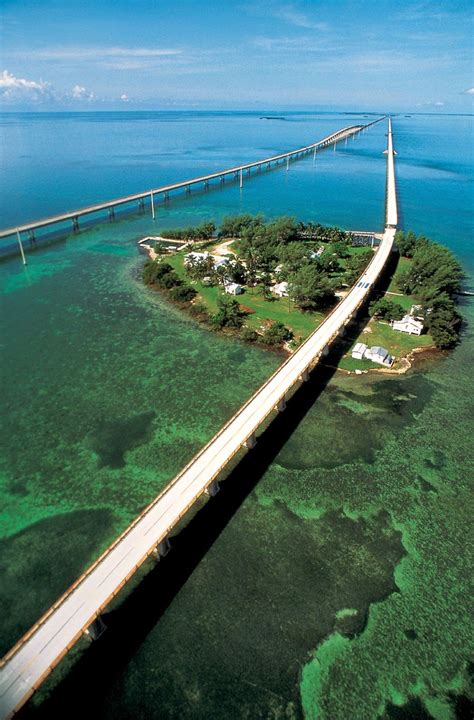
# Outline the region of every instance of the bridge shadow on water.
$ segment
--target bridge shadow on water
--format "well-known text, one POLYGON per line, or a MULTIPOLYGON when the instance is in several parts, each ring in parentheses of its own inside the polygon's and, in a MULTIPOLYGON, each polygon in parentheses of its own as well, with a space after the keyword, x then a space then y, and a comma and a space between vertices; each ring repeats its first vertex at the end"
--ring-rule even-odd
MULTIPOLYGON (((20 713, 20 718, 71 718, 93 715, 94 699, 106 696, 149 634, 248 496, 253 490, 285 444, 334 376, 338 362, 353 342, 353 336, 359 332, 367 321, 367 314, 361 308, 350 337, 340 339, 331 351, 325 365, 319 365, 306 382, 288 400, 286 410, 275 417, 273 421, 259 437, 256 447, 246 453, 240 461, 227 475, 217 495, 209 500, 172 539, 171 551, 147 572, 118 606, 102 614, 107 630, 84 651, 47 698, 37 708, 31 703, 26 705, 20 713)), ((394 258, 378 288, 381 292, 387 287, 396 264, 394 258)))

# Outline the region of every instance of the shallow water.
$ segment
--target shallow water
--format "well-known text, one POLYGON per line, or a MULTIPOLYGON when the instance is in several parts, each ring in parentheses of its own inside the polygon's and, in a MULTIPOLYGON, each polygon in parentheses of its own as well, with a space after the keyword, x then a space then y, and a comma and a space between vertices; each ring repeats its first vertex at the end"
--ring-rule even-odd
MULTIPOLYGON (((462 344, 447 358, 423 364, 420 371, 396 378, 332 377, 324 389, 314 380, 261 439, 257 451, 235 470, 221 491, 174 542, 173 552, 106 619, 111 629, 101 647, 75 653, 78 660, 64 682, 47 695, 67 669, 66 662, 30 703, 25 715, 52 717, 64 715, 73 698, 77 713, 86 712, 92 698, 101 718, 338 718, 419 717, 454 718, 466 708, 467 664, 471 648, 468 581, 469 483, 472 476, 472 409, 466 389, 473 358, 472 325, 466 325, 462 344)), ((344 148, 293 164, 290 171, 269 172, 245 182, 242 194, 236 185, 160 205, 155 225, 146 214, 95 227, 33 254, 25 271, 16 258, 0 263, 2 290, 2 522, 1 561, 2 645, 5 650, 162 487, 278 364, 278 356, 210 334, 140 287, 136 239, 148 231, 245 210, 273 215, 285 213, 348 227, 379 228, 383 217, 385 128, 381 124, 344 148)), ((30 204, 26 214, 16 178, 7 188, 2 225, 65 209, 64 201, 80 204, 166 182, 306 143, 357 119, 350 116, 292 116, 287 123, 264 122, 254 115, 189 115, 158 117, 8 117, 3 131, 28 157, 8 156, 11 171, 21 169, 30 204), (54 135, 60 149, 51 168, 41 170, 54 135), (29 139, 33 126, 43 139, 37 152, 29 139), (65 197, 61 188, 74 172, 65 197)), ((418 117, 393 119, 403 223, 449 244, 472 274, 470 247, 472 182, 465 153, 469 118, 418 117)), ((472 301, 465 299, 461 310, 473 323, 472 301)))

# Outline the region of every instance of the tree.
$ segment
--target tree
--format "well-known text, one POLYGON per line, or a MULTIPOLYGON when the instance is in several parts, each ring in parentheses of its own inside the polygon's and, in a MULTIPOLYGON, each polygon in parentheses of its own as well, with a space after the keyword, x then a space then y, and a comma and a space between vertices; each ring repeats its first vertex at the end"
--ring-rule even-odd
POLYGON ((151 285, 156 283, 165 275, 173 270, 172 266, 168 263, 164 262, 158 262, 154 260, 147 259, 145 262, 143 272, 143 279, 146 284, 151 285))
POLYGON ((258 334, 251 328, 247 326, 243 326, 240 333, 240 337, 243 341, 250 342, 254 342, 258 340, 258 334))
POLYGON ((178 286, 182 284, 182 281, 174 270, 163 275, 157 280, 157 284, 161 287, 166 289, 170 289, 178 286))
POLYGON ((445 349, 453 347, 457 343, 462 320, 461 316, 457 313, 454 301, 445 293, 443 293, 431 303, 430 307, 423 306, 423 312, 424 320, 427 330, 432 336, 436 346, 445 349))
POLYGON ((301 310, 316 310, 331 304, 334 300, 334 286, 328 275, 313 265, 300 267, 300 270, 292 274, 289 278, 289 293, 290 297, 301 310))
POLYGON ((212 323, 219 328, 228 327, 241 328, 245 314, 241 309, 237 300, 229 296, 224 296, 217 299, 218 312, 212 317, 212 323))
POLYGON ((334 253, 338 258, 348 258, 351 254, 346 243, 340 240, 332 243, 330 247, 328 252, 334 253))
POLYGON ((401 305, 386 298, 383 297, 369 304, 369 314, 373 316, 388 320, 400 320, 405 314, 405 310, 401 305))
POLYGON ((262 342, 269 345, 280 345, 291 340, 293 337, 293 332, 282 323, 280 322, 273 322, 271 325, 266 327, 262 336, 262 342))
POLYGON ((395 242, 399 251, 400 255, 407 257, 412 257, 416 244, 416 234, 412 231, 408 231, 406 234, 402 231, 397 231, 395 237, 395 242))
POLYGON ((225 216, 222 220, 219 231, 219 237, 240 237, 243 229, 246 228, 255 227, 263 223, 263 217, 260 215, 253 216, 249 214, 240 214, 242 215, 229 216, 225 216))
POLYGON ((189 277, 193 280, 198 281, 203 279, 204 277, 212 275, 214 271, 214 260, 211 256, 203 258, 198 258, 194 261, 190 262, 186 265, 186 272, 189 277))
POLYGON ((346 266, 346 276, 345 278, 348 285, 352 285, 357 279, 368 264, 373 256, 372 250, 368 249, 364 251, 351 256, 347 261, 346 266))
POLYGON ((196 296, 197 292, 194 288, 188 285, 181 284, 174 287, 170 290, 170 297, 174 300, 181 302, 190 302, 196 296))

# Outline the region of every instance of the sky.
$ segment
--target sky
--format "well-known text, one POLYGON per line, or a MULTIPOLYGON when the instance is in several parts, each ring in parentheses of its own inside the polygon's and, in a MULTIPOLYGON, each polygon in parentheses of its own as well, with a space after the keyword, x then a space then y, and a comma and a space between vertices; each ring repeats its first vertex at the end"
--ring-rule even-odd
POLYGON ((474 93, 472 28, 473 13, 470 0, 298 0, 291 2, 265 0, 1 0, 2 45, 0 52, 0 106, 2 110, 67 111, 79 110, 274 109, 316 110, 337 109, 428 112, 472 112, 474 93))

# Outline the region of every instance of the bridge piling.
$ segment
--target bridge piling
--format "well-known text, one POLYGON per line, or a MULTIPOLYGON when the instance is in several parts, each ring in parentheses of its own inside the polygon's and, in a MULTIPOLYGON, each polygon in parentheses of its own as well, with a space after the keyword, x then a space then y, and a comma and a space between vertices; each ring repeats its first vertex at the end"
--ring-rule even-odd
POLYGON ((305 369, 301 374, 300 376, 300 380, 303 382, 307 382, 308 381, 310 376, 309 369, 305 369))
POLYGON ((286 401, 284 397, 282 398, 281 398, 277 404, 275 409, 280 413, 286 410, 286 401))
POLYGON ((170 541, 168 537, 166 537, 158 544, 154 551, 155 556, 159 559, 166 556, 171 549, 171 545, 170 541))
POLYGON ((112 207, 110 208, 108 208, 108 212, 109 220, 112 221, 115 219, 115 215, 114 208, 112 207))
POLYGON ((138 204, 140 211, 143 211, 144 209, 144 199, 139 197, 138 204))
POLYGON ((74 232, 78 232, 80 228, 79 227, 79 221, 77 216, 75 216, 72 218, 73 230, 74 232))
POLYGON ((106 626, 101 616, 99 614, 96 618, 86 630, 85 634, 93 641, 97 640, 106 630, 106 626))
POLYGON ((252 449, 256 446, 257 442, 256 437, 254 433, 252 433, 247 439, 244 444, 245 448, 252 449))
POLYGON ((23 247, 21 239, 19 230, 17 230, 16 233, 17 239, 20 249, 23 265, 25 265, 27 264, 23 247))
POLYGON ((213 480, 210 485, 206 488, 205 493, 207 495, 210 497, 214 497, 218 493, 220 489, 219 484, 217 480, 213 480))

